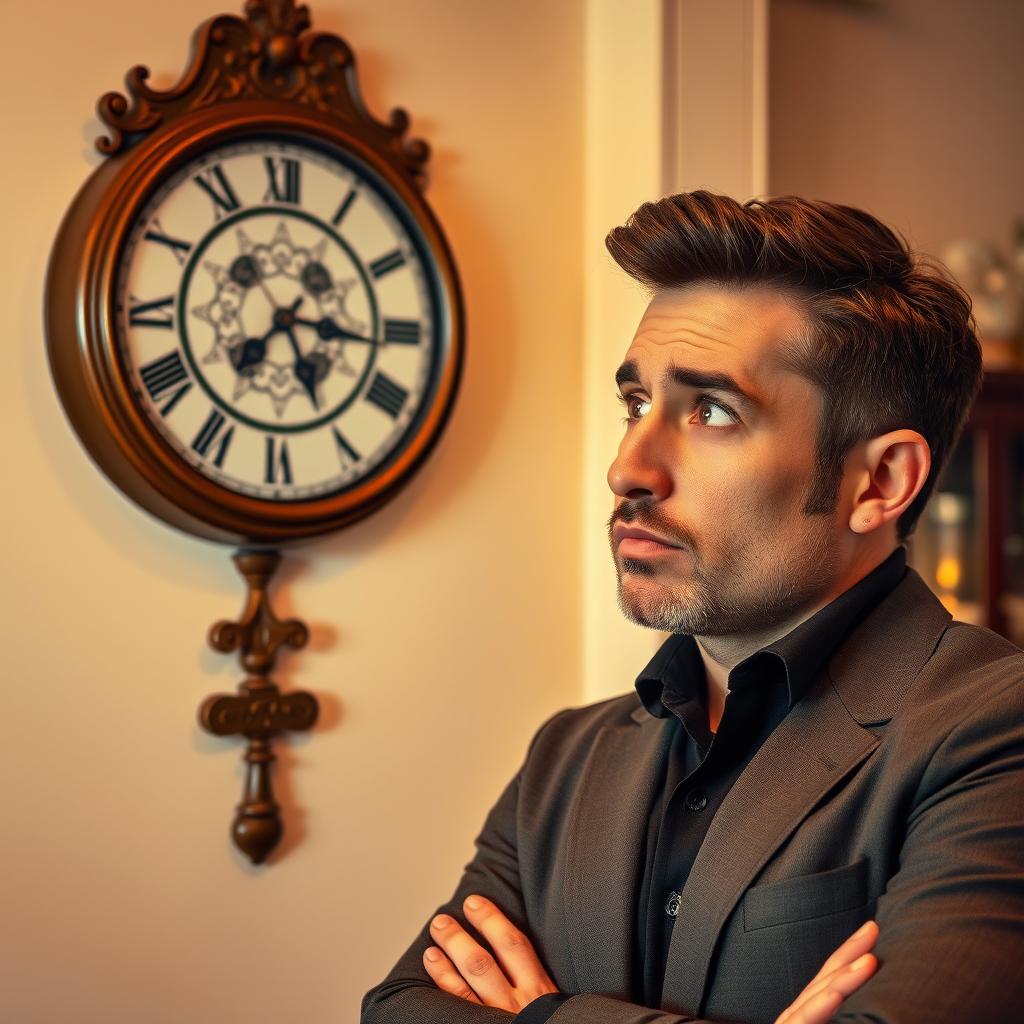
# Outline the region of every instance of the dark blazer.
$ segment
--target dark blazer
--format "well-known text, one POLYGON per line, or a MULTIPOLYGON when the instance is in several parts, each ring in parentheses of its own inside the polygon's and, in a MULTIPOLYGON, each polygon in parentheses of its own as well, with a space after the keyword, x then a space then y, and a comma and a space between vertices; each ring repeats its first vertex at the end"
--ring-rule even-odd
MULTIPOLYGON (((672 1024, 693 1020, 773 1022, 844 939, 870 917, 880 925, 877 975, 845 1001, 836 1020, 888 1024, 1015 1024, 1024 1014, 1024 652, 989 629, 955 622, 912 567, 902 580, 855 628, 739 776, 714 818, 683 891, 669 951, 661 1009, 646 1009, 631 1001, 632 943, 642 852, 659 765, 668 753, 669 720, 651 717, 633 693, 555 714, 537 731, 521 768, 489 814, 452 899, 437 909, 466 924, 461 902, 472 891, 488 896, 527 933, 560 991, 575 994, 553 1012, 551 1024, 672 1024)), ((512 1020, 511 1014, 458 999, 436 989, 421 964, 422 951, 432 943, 427 924, 387 977, 363 998, 361 1024, 469 1024, 512 1020)))

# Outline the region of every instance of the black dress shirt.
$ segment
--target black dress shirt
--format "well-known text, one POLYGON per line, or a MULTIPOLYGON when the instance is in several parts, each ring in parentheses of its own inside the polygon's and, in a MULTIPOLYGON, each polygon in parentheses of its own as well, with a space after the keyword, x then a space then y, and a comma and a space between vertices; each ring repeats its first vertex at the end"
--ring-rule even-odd
MULTIPOLYGON (((868 575, 783 637, 759 649, 730 669, 727 697, 717 733, 710 733, 707 706, 706 674, 696 639, 687 633, 670 636, 635 681, 638 697, 652 716, 670 719, 671 747, 650 810, 644 873, 637 890, 633 990, 640 1003, 656 1009, 660 1003, 668 949, 679 905, 679 896, 714 815, 738 776, 856 624, 905 576, 906 548, 901 544, 868 575)), ((543 1024, 570 995, 562 993, 539 997, 518 1013, 515 1024, 543 1024)))

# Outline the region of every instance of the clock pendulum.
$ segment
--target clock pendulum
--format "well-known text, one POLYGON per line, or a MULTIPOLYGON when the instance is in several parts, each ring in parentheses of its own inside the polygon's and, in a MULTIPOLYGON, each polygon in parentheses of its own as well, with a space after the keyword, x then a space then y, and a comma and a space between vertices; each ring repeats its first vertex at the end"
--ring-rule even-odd
POLYGON ((220 14, 196 29, 190 65, 177 85, 163 92, 147 86, 148 70, 137 65, 126 76, 129 95, 104 94, 97 107, 111 134, 96 141, 106 160, 83 185, 60 225, 47 272, 46 329, 52 375, 70 422, 98 466, 122 492, 155 517, 192 535, 241 546, 234 559, 249 588, 242 620, 214 625, 209 642, 220 651, 238 650, 247 675, 236 696, 217 695, 204 702, 199 717, 207 731, 248 739, 246 792, 231 834, 254 863, 264 861, 282 832, 270 785, 271 739, 280 732, 313 727, 318 705, 310 693, 282 694, 269 677, 280 645, 304 645, 307 628, 298 620, 278 621, 271 609, 267 591, 282 545, 350 526, 384 506, 418 472, 444 432, 457 393, 464 359, 462 296, 455 264, 439 223, 423 197, 429 146, 406 136, 409 117, 397 108, 386 124, 371 117, 359 95, 352 49, 336 35, 310 32, 308 9, 289 0, 248 0, 244 18, 220 14))
POLYGON ((270 765, 275 760, 270 741, 281 732, 308 730, 315 724, 319 708, 314 696, 303 691, 283 695, 269 677, 279 648, 284 644, 298 650, 307 643, 309 634, 306 625, 297 619, 279 620, 271 609, 268 596, 268 584, 280 561, 280 553, 266 550, 240 550, 233 558, 249 589, 241 621, 219 621, 209 630, 209 645, 225 654, 238 649, 241 665, 249 674, 239 687, 239 695, 216 694, 207 698, 199 710, 200 723, 209 732, 219 736, 244 735, 248 741, 244 757, 247 767, 243 800, 237 809, 232 829, 233 842, 255 863, 262 863, 281 837, 282 827, 279 809, 272 792, 270 765))

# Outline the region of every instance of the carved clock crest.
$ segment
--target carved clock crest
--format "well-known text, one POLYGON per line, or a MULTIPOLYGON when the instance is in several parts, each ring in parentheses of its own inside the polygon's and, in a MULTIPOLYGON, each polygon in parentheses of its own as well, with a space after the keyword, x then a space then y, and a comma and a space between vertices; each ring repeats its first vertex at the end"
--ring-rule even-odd
POLYGON ((300 620, 278 621, 267 596, 282 544, 349 526, 380 508, 419 470, 442 435, 458 391, 463 362, 463 306, 456 266, 439 224, 423 197, 429 146, 407 136, 409 118, 397 108, 386 123, 371 117, 359 93, 354 52, 338 35, 310 31, 309 10, 288 0, 248 0, 242 17, 220 14, 195 30, 190 64, 176 86, 152 90, 145 66, 127 72, 127 95, 106 93, 97 108, 110 133, 95 143, 107 159, 82 186, 58 230, 47 273, 46 330, 52 374, 69 419, 96 464, 127 497, 164 522, 198 536, 240 546, 234 559, 249 588, 242 618, 213 626, 209 641, 218 651, 238 651, 246 675, 236 695, 215 695, 204 702, 199 719, 208 732, 246 737, 246 789, 231 832, 236 843, 255 863, 265 860, 281 835, 280 814, 271 790, 272 739, 282 732, 312 728, 318 707, 311 693, 282 694, 270 676, 280 646, 302 647, 309 632, 300 620))

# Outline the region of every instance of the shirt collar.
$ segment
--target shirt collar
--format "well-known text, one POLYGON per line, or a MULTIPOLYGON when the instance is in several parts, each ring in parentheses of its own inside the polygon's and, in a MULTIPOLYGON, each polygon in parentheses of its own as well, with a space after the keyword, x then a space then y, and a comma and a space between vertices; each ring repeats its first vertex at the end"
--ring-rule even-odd
MULTIPOLYGON (((729 673, 728 684, 730 690, 752 685, 762 686, 766 674, 785 680, 790 708, 799 700, 812 680, 861 618, 900 582, 906 573, 906 547, 902 543, 877 567, 823 608, 782 637, 766 645, 737 664, 729 673)), ((652 716, 665 719, 670 713, 661 700, 665 688, 677 693, 698 695, 703 692, 704 667, 696 639, 688 634, 673 634, 663 644, 635 681, 635 687, 641 702, 652 716)))

